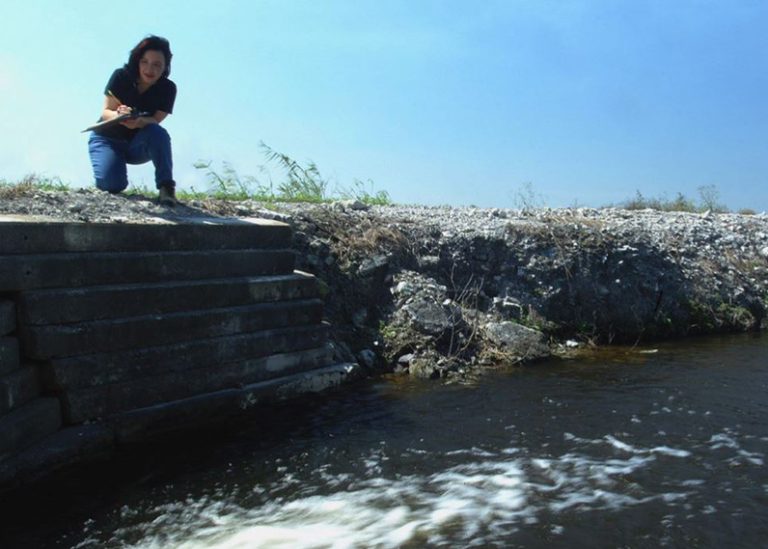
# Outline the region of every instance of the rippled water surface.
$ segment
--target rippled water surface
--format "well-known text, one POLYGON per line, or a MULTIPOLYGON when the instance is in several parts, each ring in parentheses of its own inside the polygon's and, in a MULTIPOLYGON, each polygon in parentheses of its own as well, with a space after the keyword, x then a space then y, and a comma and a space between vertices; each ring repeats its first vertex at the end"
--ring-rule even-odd
POLYGON ((251 423, 223 433, 202 432, 193 444, 177 441, 153 448, 150 457, 127 456, 95 472, 97 482, 84 482, 82 473, 55 482, 32 522, 15 517, 8 544, 72 547, 243 547, 309 548, 426 547, 768 547, 768 474, 764 463, 768 449, 768 336, 738 336, 598 354, 589 359, 545 362, 530 367, 505 369, 462 384, 394 379, 370 383, 310 401, 300 408, 284 406, 263 411, 251 423))

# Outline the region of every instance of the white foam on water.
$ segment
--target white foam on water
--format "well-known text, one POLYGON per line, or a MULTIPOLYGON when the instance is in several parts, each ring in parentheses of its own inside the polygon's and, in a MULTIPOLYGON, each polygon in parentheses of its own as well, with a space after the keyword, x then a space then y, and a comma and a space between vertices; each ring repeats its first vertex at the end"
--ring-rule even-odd
POLYGON ((632 446, 621 441, 610 435, 605 435, 605 440, 615 448, 627 452, 634 453, 638 451, 632 446))
MULTIPOLYGON (((736 454, 726 460, 729 464, 736 465, 747 463, 758 466, 764 466, 765 455, 758 452, 752 452, 745 450, 737 439, 737 434, 730 430, 726 429, 725 432, 716 434, 711 436, 708 442, 712 450, 727 449, 735 450, 736 454)), ((743 437, 748 439, 749 437, 743 437)))
MULTIPOLYGON (((332 473, 330 466, 323 465, 290 496, 280 496, 286 486, 294 486, 298 479, 288 471, 266 490, 252 492, 262 500, 248 509, 223 494, 161 505, 144 513, 144 523, 134 511, 135 523, 116 532, 112 541, 124 546, 150 549, 172 547, 188 549, 265 547, 278 549, 351 548, 363 547, 394 548, 407 544, 482 545, 482 539, 503 539, 522 527, 539 522, 541 513, 615 510, 656 501, 671 503, 687 497, 686 491, 653 494, 628 481, 629 475, 654 463, 657 453, 676 458, 687 457, 687 452, 664 447, 645 449, 628 444, 611 435, 590 440, 566 433, 565 437, 591 448, 600 443, 613 455, 603 458, 575 451, 554 457, 529 456, 515 447, 496 452, 474 447, 449 453, 454 459, 466 461, 431 474, 383 476, 381 464, 389 458, 379 449, 364 457, 368 478, 332 473)), ((412 459, 430 460, 422 452, 404 452, 412 459)), ((552 525, 552 534, 567 535, 567 527, 552 525)))
POLYGON ((650 448, 649 452, 661 454, 673 457, 683 458, 692 456, 689 451, 672 448, 665 446, 650 448))

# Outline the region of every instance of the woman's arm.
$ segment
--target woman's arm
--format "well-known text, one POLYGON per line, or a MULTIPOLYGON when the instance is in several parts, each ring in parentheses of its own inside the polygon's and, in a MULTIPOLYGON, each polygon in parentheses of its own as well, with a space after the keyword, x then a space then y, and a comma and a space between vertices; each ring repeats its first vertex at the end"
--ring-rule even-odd
POLYGON ((168 113, 161 111, 156 111, 153 116, 148 116, 131 119, 121 122, 121 124, 131 129, 137 129, 142 128, 150 124, 159 124, 167 117, 168 113))
POLYGON ((122 112, 117 112, 121 104, 118 99, 114 96, 110 94, 105 96, 104 106, 102 111, 101 118, 104 121, 111 120, 123 114, 122 112))
MULTIPOLYGON (((104 105, 101 116, 102 120, 111 120, 121 115, 131 112, 131 108, 124 105, 112 94, 105 95, 104 105)), ((148 116, 131 119, 121 122, 122 125, 131 129, 137 129, 142 128, 149 124, 160 124, 168 115, 169 113, 157 110, 152 116, 148 116)))

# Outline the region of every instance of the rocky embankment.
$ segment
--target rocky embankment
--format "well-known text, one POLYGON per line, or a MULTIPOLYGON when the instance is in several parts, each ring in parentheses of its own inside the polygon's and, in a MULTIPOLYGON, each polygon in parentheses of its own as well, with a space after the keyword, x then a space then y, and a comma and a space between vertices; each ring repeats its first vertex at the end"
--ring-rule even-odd
POLYGON ((340 360, 356 359, 374 372, 391 369, 426 377, 460 375, 474 366, 530 360, 588 345, 641 342, 704 333, 763 329, 768 305, 768 215, 666 213, 617 209, 544 209, 527 211, 498 209, 394 206, 369 207, 353 202, 322 205, 264 204, 254 202, 194 201, 170 210, 142 197, 114 196, 90 190, 51 192, 29 189, 7 194, 0 201, 0 213, 38 215, 83 222, 162 223, 203 216, 268 217, 292 224, 299 269, 313 273, 323 281, 326 294, 326 316, 333 325, 333 336, 340 360))

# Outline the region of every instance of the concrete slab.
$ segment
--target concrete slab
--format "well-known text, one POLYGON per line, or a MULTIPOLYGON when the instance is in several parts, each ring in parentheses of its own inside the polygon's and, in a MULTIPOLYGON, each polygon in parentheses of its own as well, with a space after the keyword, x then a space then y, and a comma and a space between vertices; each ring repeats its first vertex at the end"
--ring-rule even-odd
POLYGON ((219 364, 248 360, 285 352, 298 351, 322 346, 326 341, 328 328, 325 324, 301 327, 283 328, 238 335, 206 339, 177 344, 160 346, 110 353, 102 353, 50 360, 46 366, 45 377, 54 381, 57 388, 65 390, 118 383, 174 372, 184 372, 219 364))
POLYGON ((20 368, 19 344, 18 339, 14 337, 0 337, 0 375, 9 373, 20 368))
POLYGON ((219 421, 226 418, 242 414, 243 409, 262 403, 281 400, 302 394, 329 389, 360 375, 360 367, 355 364, 338 364, 312 371, 253 385, 244 389, 231 389, 179 400, 128 412, 109 418, 119 443, 134 442, 175 430, 204 422, 219 421))
POLYGON ((146 314, 159 314, 202 309, 247 305, 258 303, 311 298, 319 295, 318 281, 313 276, 303 273, 295 272, 290 274, 271 276, 228 278, 142 284, 109 285, 25 291, 18 296, 19 323, 33 325, 66 323, 134 316, 146 314))
POLYGON ((40 388, 36 368, 29 366, 25 366, 12 372, 0 376, 0 414, 4 414, 22 405, 40 395, 40 388))
POLYGON ((179 252, 75 253, 33 255, 10 255, 0 256, 0 263, 4 266, 0 272, 0 291, 12 291, 45 288, 68 288, 106 284, 132 283, 264 275, 289 274, 293 272, 295 251, 282 250, 238 250, 179 252))
POLYGON ((7 335, 15 331, 16 327, 16 310, 15 305, 12 301, 0 299, 0 336, 7 335))
POLYGON ((110 418, 109 423, 114 433, 118 445, 142 441, 167 433, 184 429, 192 429, 192 426, 209 424, 242 414, 242 391, 238 389, 228 389, 135 410, 110 418))
POLYGON ((304 394, 321 392, 338 386, 347 381, 362 376, 362 368, 356 363, 342 363, 311 371, 305 372, 268 381, 249 385, 243 388, 243 408, 247 408, 261 403, 284 400, 297 397, 304 394))
POLYGON ((261 219, 213 218, 195 218, 184 224, 139 224, 48 222, 33 219, 27 222, 0 216, 0 254, 32 254, 78 252, 108 252, 214 250, 286 248, 290 246, 292 235, 290 226, 281 222, 261 219))
POLYGON ((282 354, 223 365, 213 364, 205 368, 176 372, 114 384, 74 389, 67 392, 67 418, 69 422, 75 423, 91 419, 102 418, 125 411, 227 389, 239 389, 245 384, 292 375, 326 366, 331 363, 332 356, 326 346, 302 351, 282 354))
POLYGON ((60 468, 83 461, 89 461, 109 457, 114 448, 114 435, 106 425, 90 424, 64 428, 42 439, 25 450, 0 463, 0 488, 9 488, 19 484, 29 482, 50 474, 60 468))
POLYGON ((116 319, 43 326, 22 326, 19 338, 23 355, 28 358, 43 360, 51 358, 142 348, 237 334, 256 332, 268 329, 318 324, 322 321, 323 303, 319 298, 309 300, 285 301, 244 306, 156 315, 147 315, 116 319))
POLYGON ((0 459, 18 453, 47 436, 57 431, 61 426, 61 410, 59 401, 55 398, 38 398, 0 417, 0 459))

